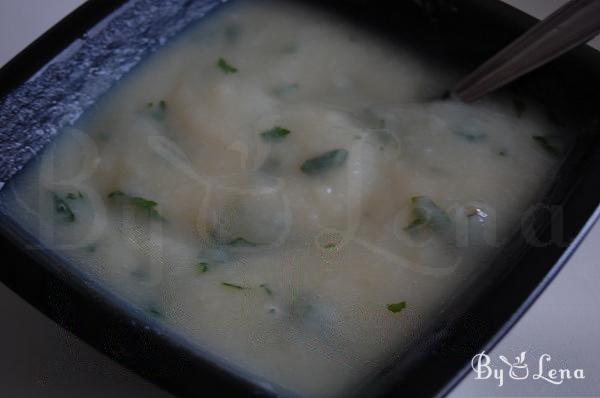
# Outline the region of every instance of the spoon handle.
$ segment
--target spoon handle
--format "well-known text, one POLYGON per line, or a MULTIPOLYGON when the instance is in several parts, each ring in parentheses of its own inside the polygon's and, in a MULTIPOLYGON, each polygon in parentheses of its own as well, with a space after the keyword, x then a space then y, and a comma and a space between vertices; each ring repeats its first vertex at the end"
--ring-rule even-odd
POLYGON ((572 0, 545 19, 540 22, 461 81, 454 89, 454 94, 460 99, 466 102, 470 102, 508 83, 548 62, 579 45, 590 40, 600 32, 600 0, 572 0))

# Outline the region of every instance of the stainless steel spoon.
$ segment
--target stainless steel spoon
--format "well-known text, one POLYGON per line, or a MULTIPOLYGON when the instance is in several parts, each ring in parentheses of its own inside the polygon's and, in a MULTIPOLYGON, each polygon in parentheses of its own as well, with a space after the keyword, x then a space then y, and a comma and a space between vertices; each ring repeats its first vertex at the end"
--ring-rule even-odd
POLYGON ((490 92, 507 84, 521 76, 543 65, 577 46, 590 40, 600 33, 600 0, 572 0, 540 22, 461 81, 453 90, 453 95, 466 102, 471 102, 490 92))

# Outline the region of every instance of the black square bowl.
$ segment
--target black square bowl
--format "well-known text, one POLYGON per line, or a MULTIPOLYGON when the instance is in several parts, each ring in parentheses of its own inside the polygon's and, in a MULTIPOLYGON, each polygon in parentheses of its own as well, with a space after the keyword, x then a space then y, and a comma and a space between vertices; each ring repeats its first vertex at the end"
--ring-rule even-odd
MULTIPOLYGON (((512 238, 494 260, 489 272, 466 285, 447 317, 422 334, 405 355, 388 366, 360 391, 357 396, 443 396, 467 373, 472 355, 492 348, 544 290, 577 247, 600 213, 596 210, 600 199, 600 125, 600 53, 588 47, 583 47, 511 85, 510 90, 520 90, 535 97, 547 107, 549 117, 566 128, 574 144, 542 200, 542 206, 523 221, 521 231, 512 238)), ((0 71, 0 186, 6 183, 60 131, 74 122, 118 81, 149 55, 188 27, 225 5, 219 0, 90 0, 26 49, 0 71)), ((166 326, 151 319, 48 250, 41 248, 36 240, 12 220, 0 203, 0 243, 3 255, 0 280, 49 317, 108 356, 179 396, 194 396, 211 391, 252 396, 271 396, 275 392, 238 369, 226 366, 166 326)), ((420 49, 433 61, 469 72, 529 27, 535 20, 497 0, 384 0, 369 2, 357 0, 304 1, 328 8, 397 42, 420 49)))

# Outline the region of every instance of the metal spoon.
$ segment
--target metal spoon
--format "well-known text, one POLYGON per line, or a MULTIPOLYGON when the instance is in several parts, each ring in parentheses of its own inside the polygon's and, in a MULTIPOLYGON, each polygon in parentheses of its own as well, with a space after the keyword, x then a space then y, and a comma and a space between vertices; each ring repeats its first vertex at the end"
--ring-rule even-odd
POLYGON ((579 45, 587 42, 600 33, 600 0, 572 0, 545 19, 540 22, 465 78, 454 88, 453 93, 462 101, 471 102, 490 92, 507 84, 521 76, 537 68, 579 45))

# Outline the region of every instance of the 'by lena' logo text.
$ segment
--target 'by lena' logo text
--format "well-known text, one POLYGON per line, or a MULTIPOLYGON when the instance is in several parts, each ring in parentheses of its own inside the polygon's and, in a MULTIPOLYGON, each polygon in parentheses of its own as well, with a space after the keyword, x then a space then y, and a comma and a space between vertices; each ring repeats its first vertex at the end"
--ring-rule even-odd
POLYGON ((584 369, 574 369, 574 370, 558 368, 552 365, 552 357, 548 354, 542 354, 536 361, 535 366, 529 367, 526 358, 527 353, 524 351, 512 362, 502 355, 498 356, 499 361, 492 363, 491 357, 484 352, 474 356, 471 362, 472 369, 475 373, 475 379, 479 380, 496 379, 500 388, 504 385, 505 377, 508 377, 513 380, 524 380, 531 379, 558 385, 562 384, 566 380, 580 380, 585 379, 584 369))

